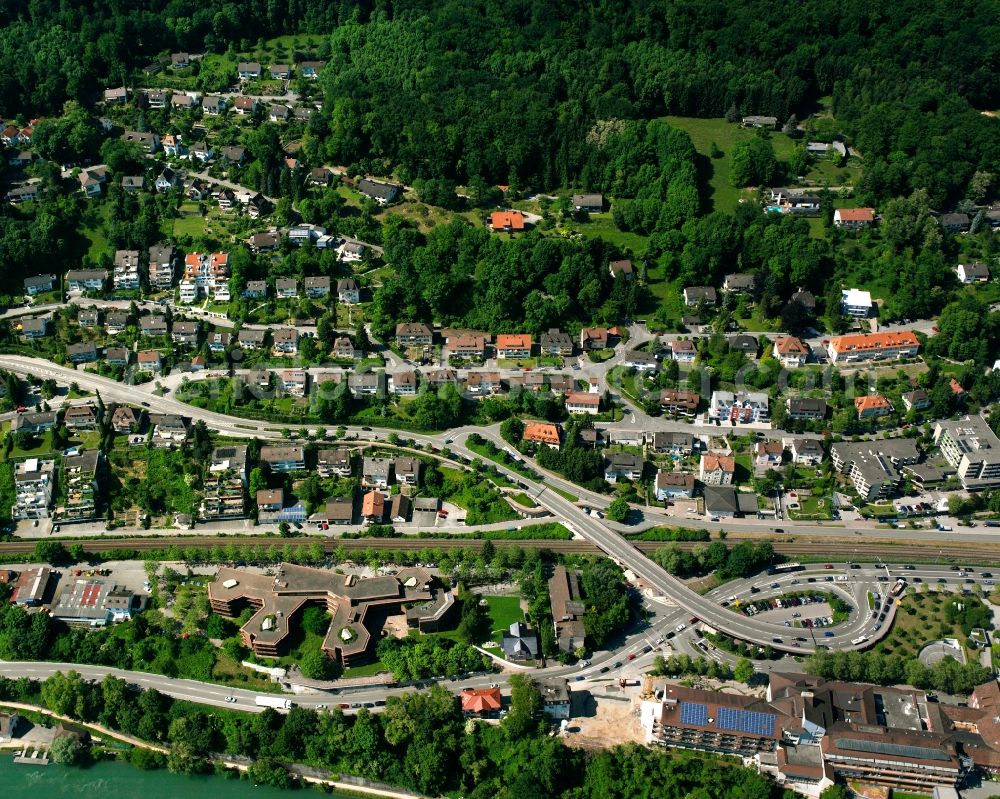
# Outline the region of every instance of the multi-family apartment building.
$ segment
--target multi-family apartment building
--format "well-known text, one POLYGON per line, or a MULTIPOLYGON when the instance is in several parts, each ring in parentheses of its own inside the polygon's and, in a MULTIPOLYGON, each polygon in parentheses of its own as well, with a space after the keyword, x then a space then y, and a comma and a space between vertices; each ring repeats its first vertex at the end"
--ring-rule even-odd
POLYGON ((102 463, 102 453, 98 450, 87 450, 63 459, 62 479, 65 484, 65 501, 56 508, 53 517, 59 521, 85 521, 98 518, 98 495, 99 485, 98 472, 102 463))
POLYGON ((15 501, 10 513, 13 519, 32 519, 47 518, 50 514, 50 508, 54 486, 55 464, 54 460, 43 460, 36 458, 30 458, 16 463, 14 472, 15 488, 15 501))
POLYGON ((113 285, 116 290, 134 290, 140 288, 139 267, 139 250, 117 250, 114 258, 113 285))
POLYGON ((831 363, 847 364, 857 362, 914 357, 919 351, 919 342, 912 331, 889 331, 877 333, 858 334, 833 337, 827 346, 828 355, 831 363))
POLYGON ((769 398, 767 394, 762 392, 750 392, 744 391, 734 392, 718 390, 712 393, 709 412, 711 417, 736 424, 764 423, 769 421, 769 398))
POLYGON ((954 467, 966 490, 975 490, 1000 485, 1000 439, 981 416, 968 416, 957 421, 942 420, 935 425, 934 440, 949 463, 954 467))
POLYGON ((847 474, 859 495, 867 501, 888 497, 897 490, 903 480, 898 467, 917 463, 920 458, 920 453, 913 439, 900 438, 866 442, 839 442, 831 445, 830 452, 834 467, 839 471, 847 474))
POLYGON ((245 496, 248 478, 247 469, 247 448, 243 446, 226 445, 213 450, 204 481, 204 495, 200 510, 201 519, 206 520, 244 518, 246 514, 245 496))
POLYGON ((148 277, 150 288, 155 291, 167 291, 171 289, 174 281, 177 251, 171 244, 160 243, 148 247, 148 277))

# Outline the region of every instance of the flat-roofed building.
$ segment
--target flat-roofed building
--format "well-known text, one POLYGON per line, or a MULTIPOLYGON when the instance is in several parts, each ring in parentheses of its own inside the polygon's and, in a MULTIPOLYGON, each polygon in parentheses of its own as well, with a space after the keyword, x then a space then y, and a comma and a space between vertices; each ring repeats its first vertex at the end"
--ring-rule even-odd
POLYGON ((939 420, 934 429, 934 440, 951 466, 955 467, 958 476, 966 490, 976 490, 1000 485, 1000 439, 981 416, 967 416, 957 421, 939 420))
POLYGON ((215 612, 234 619, 247 604, 257 610, 241 629, 242 641, 259 656, 276 657, 286 651, 288 637, 300 622, 302 610, 311 605, 326 608, 332 619, 321 647, 327 655, 345 665, 357 664, 370 656, 377 640, 376 632, 386 614, 405 613, 408 625, 427 631, 437 629, 449 603, 441 598, 441 593, 452 593, 446 588, 437 587, 431 574, 420 567, 402 568, 396 574, 365 578, 283 563, 274 576, 257 575, 242 570, 222 568, 208 588, 210 607, 215 612))

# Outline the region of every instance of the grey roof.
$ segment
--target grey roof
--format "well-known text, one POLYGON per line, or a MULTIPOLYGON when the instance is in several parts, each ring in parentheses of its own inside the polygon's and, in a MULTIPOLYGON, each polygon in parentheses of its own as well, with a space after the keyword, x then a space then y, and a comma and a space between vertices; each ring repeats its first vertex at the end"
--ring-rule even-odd
POLYGON ((708 486, 703 487, 706 513, 756 513, 758 509, 757 496, 751 493, 737 492, 733 486, 708 486))
POLYGON ((399 187, 392 184, 371 180, 366 178, 359 181, 358 186, 358 190, 367 196, 377 199, 381 199, 386 201, 390 200, 397 195, 399 191, 399 187))

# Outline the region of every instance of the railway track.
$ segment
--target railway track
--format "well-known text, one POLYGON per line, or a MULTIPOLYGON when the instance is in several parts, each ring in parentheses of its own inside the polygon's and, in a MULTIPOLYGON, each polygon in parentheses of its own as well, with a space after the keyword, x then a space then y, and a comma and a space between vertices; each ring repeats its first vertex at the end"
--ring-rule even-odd
MULTIPOLYGON (((256 536, 221 537, 193 536, 189 537, 102 538, 66 540, 67 544, 79 543, 89 552, 104 554, 117 549, 140 553, 175 548, 183 555, 185 550, 197 549, 261 547, 282 549, 287 545, 297 549, 321 540, 327 554, 342 548, 346 552, 380 549, 403 551, 432 550, 480 549, 485 541, 481 539, 424 539, 409 537, 394 538, 330 539, 302 538, 284 539, 256 536)), ((800 558, 821 556, 839 560, 843 558, 865 560, 880 558, 893 562, 909 560, 944 562, 958 561, 1000 565, 1000 547, 994 544, 956 543, 945 545, 925 541, 860 543, 846 539, 837 553, 831 554, 838 542, 827 540, 814 542, 794 541, 772 541, 775 551, 787 557, 800 558)), ((565 554, 597 553, 602 550, 590 542, 579 540, 494 540, 494 546, 530 548, 565 554)), ((34 552, 35 540, 0 542, 0 555, 24 555, 34 552)), ((675 546, 689 551, 703 542, 658 542, 636 541, 637 548, 647 554, 663 547, 675 546)))

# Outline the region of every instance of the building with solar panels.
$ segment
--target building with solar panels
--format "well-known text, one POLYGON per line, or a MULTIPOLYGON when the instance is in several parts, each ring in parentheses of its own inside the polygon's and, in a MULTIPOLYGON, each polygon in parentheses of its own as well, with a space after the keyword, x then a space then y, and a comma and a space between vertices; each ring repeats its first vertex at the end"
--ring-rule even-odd
POLYGON ((804 674, 771 673, 766 699, 666 685, 660 701, 642 703, 641 718, 649 744, 701 750, 753 759, 762 771, 771 775, 780 783, 813 796, 837 779, 929 794, 938 786, 957 787, 973 769, 994 774, 1000 773, 1000 689, 995 682, 977 687, 967 707, 931 701, 921 690, 832 681, 804 674))
POLYGON ((643 704, 643 721, 647 734, 647 742, 667 746, 700 750, 752 758, 761 752, 773 752, 782 739, 785 725, 792 721, 780 714, 763 699, 672 685, 667 685, 661 702, 643 704), (647 721, 645 705, 654 705, 650 709, 647 721))

